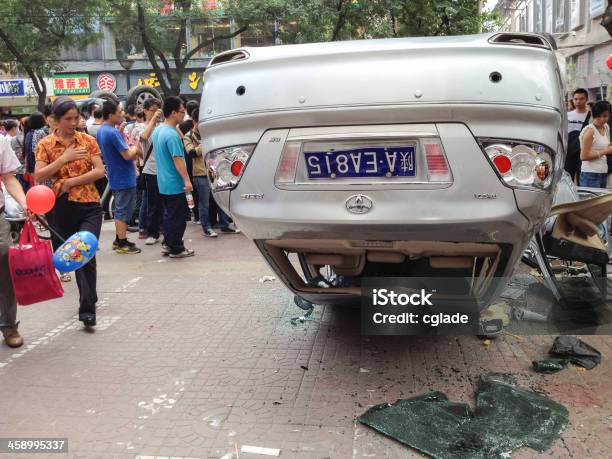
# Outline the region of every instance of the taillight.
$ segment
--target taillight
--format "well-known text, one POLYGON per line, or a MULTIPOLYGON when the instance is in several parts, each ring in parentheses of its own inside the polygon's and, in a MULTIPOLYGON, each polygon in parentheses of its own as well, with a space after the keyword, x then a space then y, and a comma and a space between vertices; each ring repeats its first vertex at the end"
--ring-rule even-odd
POLYGON ((430 182, 450 182, 452 179, 449 167, 441 145, 438 140, 428 140, 423 143, 424 146, 429 177, 430 182))
POLYGON ((231 165, 230 169, 233 176, 238 178, 241 174, 244 167, 244 162, 240 160, 235 160, 231 165))
POLYGON ((479 139, 482 147, 493 164, 495 169, 507 185, 514 187, 531 187, 541 189, 546 189, 551 185, 553 168, 553 154, 547 147, 533 143, 487 139, 479 139))
POLYGON ((291 184, 295 182, 298 161, 299 159, 299 154, 301 150, 301 142, 287 142, 284 146, 275 176, 275 184, 291 184))
POLYGON ((206 154, 206 163, 212 190, 217 191, 225 189, 232 189, 237 185, 244 171, 246 165, 256 145, 242 145, 214 150, 206 154))

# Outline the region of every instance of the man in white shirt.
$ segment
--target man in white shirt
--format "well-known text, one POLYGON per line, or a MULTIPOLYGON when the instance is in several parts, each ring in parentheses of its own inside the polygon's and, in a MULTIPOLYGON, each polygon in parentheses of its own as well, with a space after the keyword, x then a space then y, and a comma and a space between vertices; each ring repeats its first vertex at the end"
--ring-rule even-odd
POLYGON ((584 89, 580 88, 574 91, 572 100, 576 109, 567 113, 568 121, 568 133, 575 131, 581 132, 582 126, 589 112, 587 105, 588 99, 588 92, 584 89))
POLYGON ((567 113, 568 123, 568 140, 566 156, 564 168, 571 176, 573 180, 577 180, 580 174, 581 163, 580 156, 580 144, 579 135, 582 130, 583 126, 587 125, 590 118, 590 113, 587 106, 588 98, 588 93, 584 88, 579 88, 574 91, 572 100, 576 109, 567 113))

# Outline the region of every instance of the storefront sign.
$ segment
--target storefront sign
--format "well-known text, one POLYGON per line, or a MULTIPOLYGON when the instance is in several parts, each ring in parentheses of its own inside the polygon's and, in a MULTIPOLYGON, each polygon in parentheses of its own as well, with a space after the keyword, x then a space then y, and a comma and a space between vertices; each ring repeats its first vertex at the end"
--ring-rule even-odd
POLYGON ((103 91, 114 92, 116 88, 116 79, 112 74, 108 73, 101 73, 97 78, 97 85, 98 89, 103 91))
POLYGON ((137 86, 148 85, 146 86, 159 87, 160 85, 159 80, 154 72, 150 73, 149 74, 149 78, 139 78, 137 82, 137 86))
MULTIPOLYGON (((202 76, 201 71, 192 71, 186 74, 184 84, 186 84, 191 90, 195 91, 199 89, 202 89, 204 80, 202 76)), ((138 78, 136 86, 140 86, 145 85, 155 87, 160 87, 160 83, 155 73, 151 72, 153 73, 149 73, 147 78, 138 78)))
POLYGON ((54 95, 67 95, 90 94, 89 74, 67 74, 65 75, 55 75, 53 81, 54 95))
POLYGON ((18 97, 25 96, 25 87, 24 80, 0 80, 0 97, 18 97))

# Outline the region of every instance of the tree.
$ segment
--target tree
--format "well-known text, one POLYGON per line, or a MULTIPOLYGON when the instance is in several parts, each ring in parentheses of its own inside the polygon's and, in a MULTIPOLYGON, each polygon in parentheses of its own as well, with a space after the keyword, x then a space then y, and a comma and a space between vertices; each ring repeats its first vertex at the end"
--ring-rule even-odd
POLYGON ((211 46, 214 42, 231 38, 243 32, 247 27, 243 26, 224 34, 203 40, 191 49, 187 45, 189 26, 194 23, 212 23, 223 19, 214 11, 203 9, 201 1, 187 0, 176 0, 172 2, 165 0, 110 0, 110 4, 115 14, 116 18, 111 25, 111 29, 120 42, 143 49, 159 81, 161 90, 166 96, 179 94, 181 83, 189 61, 201 51, 211 46))
POLYGON ((84 47, 99 36, 97 30, 104 0, 88 0, 79 6, 79 10, 75 13, 74 2, 67 0, 4 0, 0 5, 0 46, 0 57, 3 62, 14 62, 18 71, 27 74, 32 81, 38 100, 38 109, 42 110, 46 102, 47 90, 44 78, 63 68, 56 58, 62 48, 74 46, 84 47))
POLYGON ((371 38, 469 34, 494 28, 496 16, 490 13, 479 13, 478 2, 471 0, 230 0, 228 10, 237 22, 245 22, 251 25, 274 22, 278 23, 279 37, 283 43, 296 43, 371 38))

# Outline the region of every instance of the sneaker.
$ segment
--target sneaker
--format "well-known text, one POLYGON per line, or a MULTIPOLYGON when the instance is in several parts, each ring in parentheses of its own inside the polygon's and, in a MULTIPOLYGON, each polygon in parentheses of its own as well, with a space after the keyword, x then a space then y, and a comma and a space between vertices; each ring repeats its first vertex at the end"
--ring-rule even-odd
POLYGON ((119 254, 136 254, 141 253, 141 249, 140 249, 134 245, 136 244, 129 244, 129 243, 124 245, 118 246, 115 252, 119 254))
POLYGON ((195 253, 193 250, 185 248, 183 251, 177 254, 174 254, 170 253, 169 256, 171 258, 185 258, 190 257, 195 255, 195 253))
MULTIPOLYGON (((120 244, 119 240, 117 239, 115 239, 112 245, 112 249, 115 250, 116 250, 119 248, 120 244)), ((125 244, 132 247, 136 247, 135 243, 131 242, 126 239, 126 240, 125 244)))
POLYGON ((2 332, 6 345, 12 348, 17 348, 23 345, 24 340, 16 328, 10 328, 2 330, 2 332))
POLYGON ((146 231, 141 231, 140 233, 139 231, 139 234, 138 238, 141 239, 147 239, 148 237, 148 235, 146 231))
POLYGON ((130 232, 138 232, 139 230, 138 226, 128 225, 127 227, 127 231, 130 232))
POLYGON ((221 230, 220 230, 222 234, 240 234, 241 232, 241 230, 232 228, 230 227, 226 227, 228 228, 221 228, 221 230))
POLYGON ((170 252, 170 250, 168 246, 164 243, 162 243, 161 248, 161 252, 162 256, 169 256, 170 252))
POLYGON ((205 231, 204 229, 204 235, 208 237, 217 237, 218 235, 214 230, 210 229, 206 229, 205 231))
POLYGON ((150 236, 152 237, 148 237, 145 242, 146 245, 153 245, 159 242, 160 240, 161 239, 157 238, 150 236))

